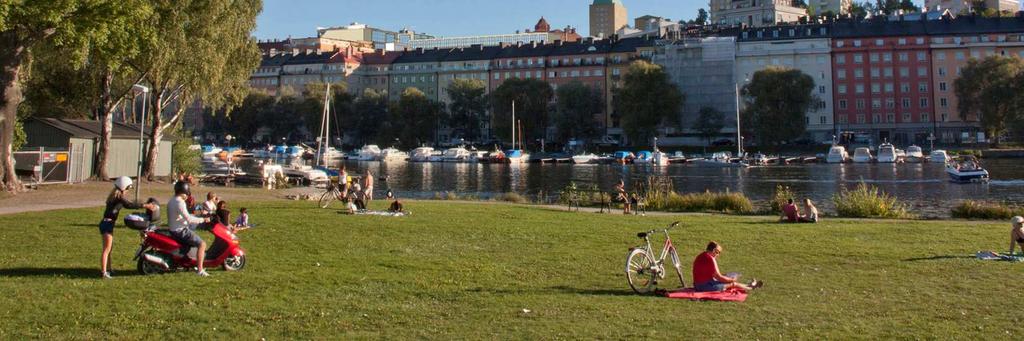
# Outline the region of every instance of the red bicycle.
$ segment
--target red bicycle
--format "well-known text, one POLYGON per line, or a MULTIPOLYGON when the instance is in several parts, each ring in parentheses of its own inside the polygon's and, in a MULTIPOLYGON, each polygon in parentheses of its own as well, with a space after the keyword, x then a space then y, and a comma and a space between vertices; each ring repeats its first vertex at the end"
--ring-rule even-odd
POLYGON ((644 244, 638 247, 630 248, 627 257, 625 270, 628 283, 635 292, 642 294, 648 293, 654 290, 660 280, 665 279, 665 258, 669 257, 676 271, 681 287, 685 287, 680 259, 669 235, 668 231, 679 225, 678 221, 671 224, 666 228, 659 230, 653 230, 638 233, 636 237, 644 239, 644 244), (659 231, 664 232, 666 239, 660 257, 655 258, 651 245, 650 236, 659 231))

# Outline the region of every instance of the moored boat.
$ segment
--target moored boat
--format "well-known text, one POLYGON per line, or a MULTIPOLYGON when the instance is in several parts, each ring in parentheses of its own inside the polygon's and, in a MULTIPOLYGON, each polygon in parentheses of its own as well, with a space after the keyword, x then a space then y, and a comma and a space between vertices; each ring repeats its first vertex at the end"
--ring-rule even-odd
POLYGON ((876 160, 880 163, 893 163, 897 162, 897 155, 895 147, 891 144, 886 142, 879 146, 876 160))
POLYGON ((844 163, 849 161, 849 155, 847 151, 844 146, 837 145, 833 145, 830 149, 828 154, 826 157, 826 163, 844 163))
POLYGON ((950 158, 945 150, 935 150, 930 153, 929 158, 929 162, 934 163, 941 163, 946 164, 950 159, 950 158))
POLYGON ((952 181, 958 183, 988 182, 989 178, 989 173, 981 165, 980 161, 973 156, 961 156, 948 161, 946 165, 946 171, 952 181))
POLYGON ((381 152, 380 148, 376 145, 364 145, 360 150, 358 154, 357 161, 375 161, 380 160, 381 152))
POLYGON ((434 148, 430 147, 418 147, 413 150, 410 154, 409 159, 413 162, 428 162, 434 151, 434 148))
POLYGON ((869 148, 865 147, 860 147, 855 149, 852 159, 854 163, 871 163, 874 159, 869 148))
POLYGON ((403 162, 409 159, 409 154, 402 151, 398 149, 393 147, 389 147, 381 151, 380 157, 381 161, 386 162, 403 162))
POLYGON ((905 161, 915 163, 921 162, 925 160, 925 157, 921 148, 915 145, 912 145, 907 148, 906 153, 905 161))
POLYGON ((575 164, 588 164, 593 162, 599 157, 592 153, 587 153, 585 154, 580 154, 572 156, 572 162, 575 164))

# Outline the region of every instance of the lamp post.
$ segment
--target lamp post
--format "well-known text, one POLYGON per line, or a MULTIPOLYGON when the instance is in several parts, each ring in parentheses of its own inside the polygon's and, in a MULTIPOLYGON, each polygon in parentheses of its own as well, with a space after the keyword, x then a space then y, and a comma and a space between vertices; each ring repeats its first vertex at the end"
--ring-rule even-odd
POLYGON ((139 136, 139 147, 136 182, 135 189, 135 201, 138 202, 140 197, 141 175, 143 164, 144 140, 145 142, 144 134, 146 111, 146 105, 149 88, 140 84, 136 84, 131 88, 136 92, 141 92, 143 95, 143 99, 142 112, 140 117, 139 136))

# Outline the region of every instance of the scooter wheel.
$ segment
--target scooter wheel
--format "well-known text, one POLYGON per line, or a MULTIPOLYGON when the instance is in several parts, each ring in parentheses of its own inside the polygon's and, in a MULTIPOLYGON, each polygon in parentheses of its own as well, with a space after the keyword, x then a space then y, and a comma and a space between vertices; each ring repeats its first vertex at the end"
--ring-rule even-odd
POLYGON ((147 261, 146 261, 144 257, 139 257, 137 264, 137 268, 138 272, 142 275, 146 275, 157 274, 163 273, 164 270, 158 266, 147 261))
POLYGON ((238 256, 230 257, 225 260, 223 264, 223 269, 226 271, 237 271, 243 269, 246 264, 246 257, 244 254, 238 256))

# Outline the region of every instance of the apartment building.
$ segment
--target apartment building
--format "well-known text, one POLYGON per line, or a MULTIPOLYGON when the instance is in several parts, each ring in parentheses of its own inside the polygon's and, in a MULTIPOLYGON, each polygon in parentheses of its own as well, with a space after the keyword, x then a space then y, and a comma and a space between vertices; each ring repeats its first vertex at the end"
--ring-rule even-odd
POLYGON ((771 26, 780 23, 788 23, 797 22, 802 17, 806 16, 807 12, 805 8, 796 7, 793 0, 711 0, 709 4, 710 10, 710 19, 712 23, 728 25, 745 25, 751 27, 771 26))
MULTIPOLYGON (((736 36, 716 36, 699 38, 688 38, 664 42, 653 59, 655 63, 664 67, 670 79, 686 97, 680 116, 684 132, 691 133, 685 137, 667 138, 663 140, 666 144, 677 144, 700 145, 705 141, 695 136, 690 129, 699 116, 700 108, 711 107, 725 113, 726 121, 723 132, 735 134, 736 88, 736 36)), ((673 134, 670 128, 668 133, 673 134)))

